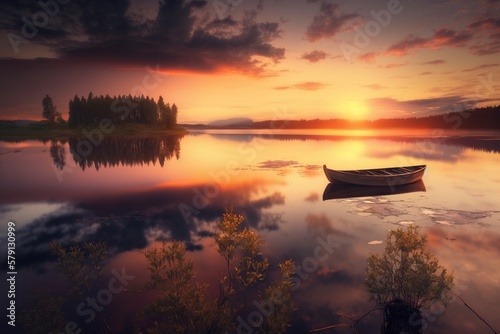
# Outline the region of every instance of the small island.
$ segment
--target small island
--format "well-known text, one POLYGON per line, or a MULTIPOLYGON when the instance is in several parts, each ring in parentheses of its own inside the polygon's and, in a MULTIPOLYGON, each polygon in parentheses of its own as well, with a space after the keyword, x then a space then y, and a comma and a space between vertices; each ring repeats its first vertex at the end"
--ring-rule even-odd
POLYGON ((178 108, 175 103, 171 104, 165 102, 161 95, 156 101, 148 96, 121 95, 112 97, 108 95, 94 96, 91 91, 87 97, 76 96, 69 101, 69 112, 68 121, 64 120, 61 114, 57 109, 49 95, 45 96, 42 101, 42 121, 0 121, 0 140, 47 140, 64 137, 85 137, 89 138, 105 136, 127 135, 136 136, 155 134, 159 135, 174 134, 184 134, 188 132, 177 124, 178 108))

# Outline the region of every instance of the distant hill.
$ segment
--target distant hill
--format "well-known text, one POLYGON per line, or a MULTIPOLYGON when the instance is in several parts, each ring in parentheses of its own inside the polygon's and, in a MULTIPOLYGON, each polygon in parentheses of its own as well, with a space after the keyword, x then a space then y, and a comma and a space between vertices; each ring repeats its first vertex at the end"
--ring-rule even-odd
POLYGON ((268 128, 273 129, 279 128, 290 129, 374 129, 401 128, 420 128, 443 129, 491 129, 500 130, 500 106, 491 106, 487 107, 479 108, 424 117, 382 119, 374 120, 361 120, 331 119, 296 120, 262 121, 254 123, 253 128, 260 129, 268 128))
POLYGON ((208 124, 208 127, 226 128, 230 127, 231 128, 244 128, 251 127, 255 124, 254 123, 250 118, 239 117, 241 118, 231 118, 214 121, 208 124))
POLYGON ((490 106, 488 107, 478 108, 456 112, 416 118, 400 118, 369 120, 327 119, 293 120, 286 120, 288 119, 258 121, 254 122, 248 118, 231 118, 212 122, 208 124, 184 124, 185 128, 198 129, 239 129, 243 128, 256 129, 368 129, 409 128, 446 129, 491 129, 500 130, 500 106, 490 106))

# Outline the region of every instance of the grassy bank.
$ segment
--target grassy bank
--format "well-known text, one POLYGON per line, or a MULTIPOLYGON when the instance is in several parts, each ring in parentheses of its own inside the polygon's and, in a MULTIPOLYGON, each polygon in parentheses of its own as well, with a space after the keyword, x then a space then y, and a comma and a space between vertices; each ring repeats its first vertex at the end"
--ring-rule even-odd
POLYGON ((85 133, 101 134, 104 136, 140 136, 159 135, 182 134, 189 133, 186 129, 181 127, 177 127, 173 129, 166 129, 154 126, 148 126, 141 124, 129 124, 111 125, 107 128, 102 129, 98 126, 94 127, 80 128, 69 128, 66 124, 60 125, 50 125, 45 122, 36 122, 21 124, 17 122, 5 121, 0 121, 0 140, 9 141, 34 140, 47 140, 64 138, 69 137, 85 137, 85 133))

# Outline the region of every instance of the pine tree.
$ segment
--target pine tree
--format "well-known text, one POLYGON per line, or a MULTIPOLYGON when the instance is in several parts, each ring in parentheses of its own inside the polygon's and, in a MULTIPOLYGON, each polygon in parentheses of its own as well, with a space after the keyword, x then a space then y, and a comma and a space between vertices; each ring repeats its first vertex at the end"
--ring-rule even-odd
POLYGON ((171 112, 171 121, 170 128, 174 128, 178 125, 177 124, 178 109, 175 103, 172 105, 171 112))
POLYGON ((52 98, 48 95, 47 95, 43 98, 42 103, 43 110, 42 113, 42 117, 46 119, 47 119, 50 124, 59 123, 63 123, 64 121, 54 105, 53 102, 52 98))

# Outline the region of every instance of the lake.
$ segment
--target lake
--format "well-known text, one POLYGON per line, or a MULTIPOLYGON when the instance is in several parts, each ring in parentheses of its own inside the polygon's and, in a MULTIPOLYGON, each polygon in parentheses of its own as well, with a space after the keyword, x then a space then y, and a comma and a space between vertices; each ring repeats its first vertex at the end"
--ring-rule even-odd
MULTIPOLYGON (((289 333, 298 333, 331 325, 351 323, 341 314, 359 318, 376 306, 364 285, 368 255, 383 253, 388 230, 418 225, 427 236, 427 247, 454 277, 454 296, 445 309, 437 303, 423 313, 425 333, 488 333, 492 331, 455 295, 460 297, 494 328, 500 330, 500 133, 418 130, 365 131, 301 130, 206 130, 178 136, 121 138, 109 137, 100 142, 74 138, 46 143, 36 141, 0 142, 0 209, 2 257, 6 259, 7 223, 13 220, 16 230, 16 302, 18 314, 31 304, 29 296, 35 292, 61 296, 70 286, 56 267, 56 261, 49 251, 49 242, 58 241, 64 244, 103 241, 109 247, 109 256, 104 271, 109 278, 111 272, 124 270, 130 278, 130 287, 138 287, 146 281, 148 274, 144 257, 139 251, 168 238, 184 242, 195 267, 196 279, 211 285, 210 294, 215 294, 218 274, 224 266, 214 246, 213 232, 225 209, 230 207, 245 216, 245 222, 265 238, 264 255, 270 258, 270 275, 276 275, 276 263, 291 258, 299 266, 293 296, 296 307, 289 333), (323 164, 335 169, 353 169, 426 164, 425 190, 389 195, 322 200, 328 182, 322 170, 323 164), (323 247, 323 256, 318 256, 318 246, 323 247)), ((103 311, 114 333, 130 333, 134 315, 151 300, 151 296, 122 291, 113 295, 103 311)), ((374 311, 355 326, 358 333, 378 333, 383 317, 381 311, 374 311)), ((320 333, 348 333, 350 328, 334 328, 320 333)), ((72 320, 82 321, 73 311, 72 320)), ((1 267, 7 271, 4 259, 1 267)))

